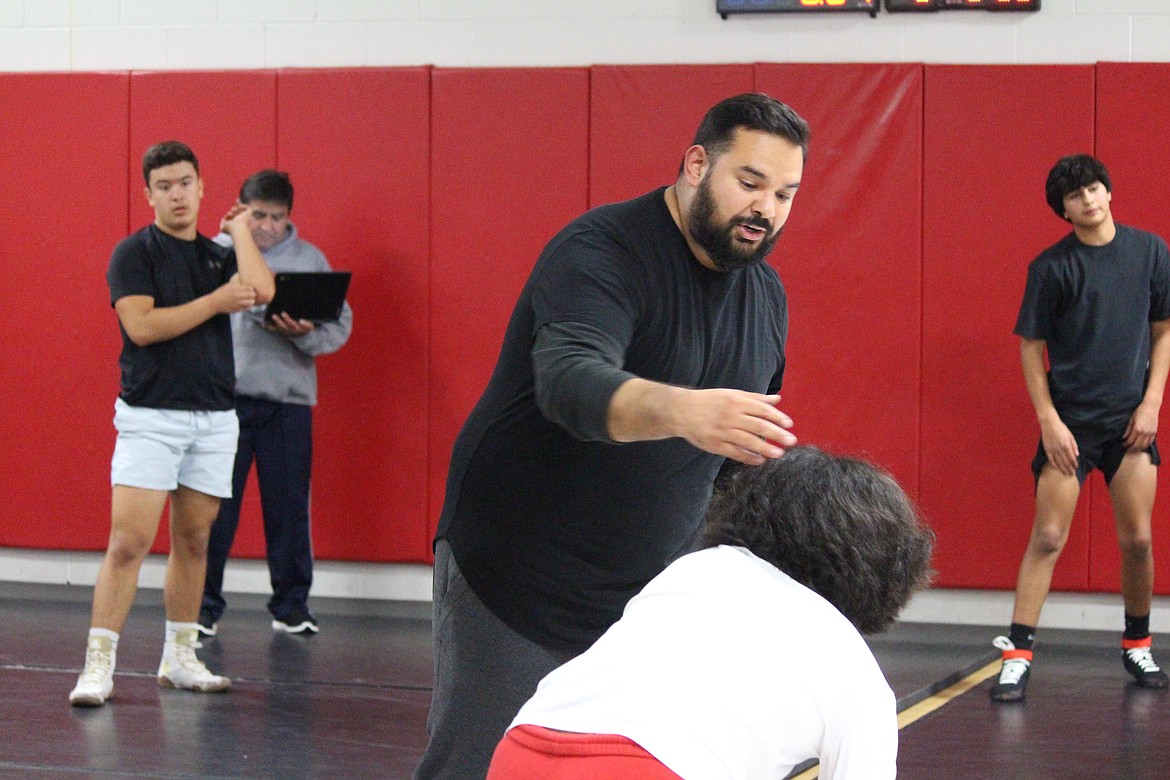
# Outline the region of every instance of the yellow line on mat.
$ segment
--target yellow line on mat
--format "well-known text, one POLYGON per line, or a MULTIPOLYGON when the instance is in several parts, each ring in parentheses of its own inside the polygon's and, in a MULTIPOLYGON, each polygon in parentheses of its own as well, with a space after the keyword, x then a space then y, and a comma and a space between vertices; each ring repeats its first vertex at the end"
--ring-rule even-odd
MULTIPOLYGON (((998 673, 1001 663, 1001 659, 997 659, 941 691, 910 707, 898 714, 898 727, 901 729, 947 704, 954 699, 998 673)), ((794 777, 790 780, 811 780, 818 777, 819 767, 814 766, 794 777)))
POLYGON ((900 729, 940 708, 954 699, 998 673, 1001 665, 1001 659, 996 659, 983 667, 945 689, 901 712, 898 716, 898 725, 900 729))

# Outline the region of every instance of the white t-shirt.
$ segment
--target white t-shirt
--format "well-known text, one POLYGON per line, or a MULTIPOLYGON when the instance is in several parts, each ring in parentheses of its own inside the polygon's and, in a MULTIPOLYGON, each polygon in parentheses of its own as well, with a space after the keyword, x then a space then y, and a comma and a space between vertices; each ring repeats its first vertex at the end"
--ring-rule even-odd
POLYGON ((589 650, 548 675, 511 725, 530 724, 571 732, 621 735, 630 738, 685 780, 780 780, 805 759, 819 758, 821 780, 880 780, 896 777, 897 725, 895 698, 867 644, 851 623, 826 600, 743 548, 723 546, 692 553, 674 562, 629 602, 622 616, 589 650))

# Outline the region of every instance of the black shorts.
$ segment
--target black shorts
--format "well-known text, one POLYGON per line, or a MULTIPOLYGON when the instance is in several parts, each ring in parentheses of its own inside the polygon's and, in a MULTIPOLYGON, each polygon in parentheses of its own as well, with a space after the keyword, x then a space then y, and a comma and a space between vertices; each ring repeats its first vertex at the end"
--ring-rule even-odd
MULTIPOLYGON (((1078 482, 1082 484, 1093 469, 1100 469, 1108 486, 1128 451, 1123 441, 1126 425, 1114 428, 1104 428, 1088 426, 1081 428, 1069 426, 1078 446, 1079 453, 1077 471, 1078 482)), ((1048 461, 1041 439, 1032 463, 1032 471, 1037 482, 1044 466, 1048 461)), ((1160 466, 1160 457, 1155 439, 1146 450, 1153 465, 1160 466)))

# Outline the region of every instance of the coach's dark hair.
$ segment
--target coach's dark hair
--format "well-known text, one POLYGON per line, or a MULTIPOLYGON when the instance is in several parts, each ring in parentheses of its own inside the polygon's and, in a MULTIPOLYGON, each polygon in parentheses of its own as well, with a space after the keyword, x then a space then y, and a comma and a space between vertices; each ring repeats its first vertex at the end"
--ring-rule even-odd
POLYGON ((913 504, 892 477, 865 461, 830 455, 814 447, 801 446, 762 466, 740 468, 714 497, 708 510, 705 547, 723 544, 742 546, 827 599, 864 634, 888 628, 914 592, 927 585, 932 575, 930 564, 934 535, 923 523, 913 504))
POLYGON ((173 164, 185 161, 191 163, 197 175, 199 171, 199 166, 196 156, 189 146, 181 142, 172 140, 158 143, 148 148, 144 154, 142 167, 144 179, 148 188, 150 184, 150 174, 153 170, 173 164))
POLYGON ((271 169, 266 169, 253 174, 246 179, 240 188, 239 195, 240 202, 245 204, 260 201, 283 205, 291 212, 293 204, 293 186, 287 173, 271 169))
POLYGON ((762 132, 781 137, 802 148, 803 159, 807 159, 810 130, 806 121, 787 105, 763 93, 744 93, 723 100, 709 110, 697 129, 692 145, 702 145, 713 160, 729 148, 734 138, 735 131, 740 128, 762 132))
POLYGON ((1053 166, 1048 175, 1045 188, 1047 202, 1058 217, 1067 220, 1063 201, 1067 195, 1097 182, 1101 183, 1107 191, 1112 192, 1111 180, 1104 164, 1092 156, 1085 154, 1074 154, 1062 158, 1053 166))

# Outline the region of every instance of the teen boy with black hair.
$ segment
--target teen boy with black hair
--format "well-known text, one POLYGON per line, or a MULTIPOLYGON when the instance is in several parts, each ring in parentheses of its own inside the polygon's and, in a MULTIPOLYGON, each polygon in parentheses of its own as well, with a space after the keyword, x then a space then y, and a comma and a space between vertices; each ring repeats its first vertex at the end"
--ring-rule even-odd
POLYGON ((1167 688, 1168 678, 1152 657, 1149 627, 1154 571, 1151 538, 1151 518, 1160 458, 1155 439, 1170 359, 1170 255, 1163 240, 1151 233, 1115 223, 1111 214, 1112 184, 1105 165, 1091 156, 1080 154, 1061 158, 1051 170, 1046 183, 1046 198, 1055 214, 1073 225, 1073 232, 1040 254, 1030 265, 1024 297, 1014 333, 1020 336, 1024 378, 1042 433, 1032 467, 1036 482, 1036 512, 1032 533, 1019 570, 1013 616, 1008 636, 994 640, 1004 654, 1000 677, 989 693, 993 701, 1011 702, 1023 700, 1032 662, 1036 628, 1057 560, 1067 539, 1082 482, 1095 467, 1102 471, 1111 496, 1121 552, 1121 581, 1125 626, 1121 643, 1124 668, 1142 688, 1167 688))
POLYGON ((235 410, 235 380, 229 314, 272 299, 274 281, 248 229, 249 209, 237 203, 221 220, 221 229, 235 238, 235 250, 221 248, 196 230, 203 189, 197 159, 188 145, 172 140, 150 147, 143 157, 144 195, 155 211, 155 222, 122 240, 113 251, 106 277, 122 334, 121 391, 115 405, 116 442, 111 467, 112 500, 110 541, 95 584, 85 666, 69 698, 74 706, 101 706, 112 693, 118 638, 136 595, 139 570, 155 538, 163 508, 170 500, 170 550, 164 587, 166 622, 164 647, 157 678, 160 686, 207 692, 227 690, 232 681, 213 673, 197 658, 198 616, 206 563, 208 536, 222 498, 229 497, 238 426, 235 410))

